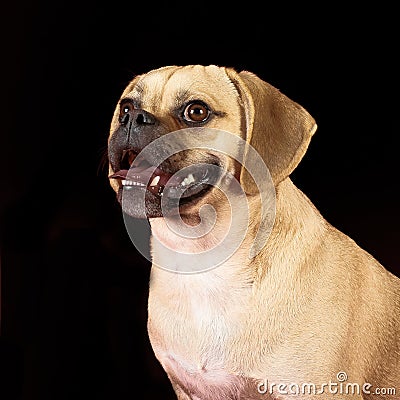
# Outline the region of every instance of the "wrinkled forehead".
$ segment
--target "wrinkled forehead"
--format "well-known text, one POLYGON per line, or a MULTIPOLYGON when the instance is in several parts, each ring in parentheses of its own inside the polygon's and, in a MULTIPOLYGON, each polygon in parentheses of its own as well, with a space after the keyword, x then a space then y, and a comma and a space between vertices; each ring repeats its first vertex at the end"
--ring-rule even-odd
POLYGON ((223 99, 224 107, 231 103, 237 105, 237 100, 238 94, 234 85, 228 77, 223 68, 212 66, 187 66, 185 67, 170 67, 152 71, 140 77, 129 96, 140 101, 140 105, 144 108, 148 107, 157 108, 170 107, 174 105, 178 107, 184 102, 192 100, 201 100, 217 108, 223 99))

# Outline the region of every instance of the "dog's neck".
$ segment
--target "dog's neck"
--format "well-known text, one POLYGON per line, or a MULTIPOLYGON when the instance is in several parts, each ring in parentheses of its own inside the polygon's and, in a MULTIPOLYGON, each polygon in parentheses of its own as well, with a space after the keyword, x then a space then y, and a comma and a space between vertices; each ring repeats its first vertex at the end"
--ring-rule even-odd
MULTIPOLYGON (((248 259, 251 235, 247 235, 242 242, 237 240, 242 234, 239 229, 231 226, 231 218, 224 208, 220 208, 220 212, 216 222, 212 229, 207 233, 195 239, 191 237, 186 237, 182 232, 174 231, 173 223, 163 218, 150 219, 150 223, 152 231, 152 237, 151 244, 153 265, 163 266, 170 261, 175 265, 165 268, 175 271, 191 272, 189 271, 201 272, 214 268, 215 255, 219 256, 221 247, 225 250, 229 248, 235 249, 233 256, 229 258, 226 262, 235 261, 238 256, 241 269, 243 266, 243 259, 248 259), (191 254, 190 260, 180 256, 183 254, 191 254), (237 250, 237 243, 241 244, 237 250), (181 264, 189 262, 190 265, 181 264)), ((245 226, 246 221, 240 226, 245 226)), ((243 218, 240 214, 238 218, 243 218)))
MULTIPOLYGON (((320 243, 320 238, 324 236, 323 233, 326 229, 327 223, 313 204, 303 192, 294 185, 290 178, 286 178, 276 187, 276 214, 274 226, 270 235, 263 249, 261 258, 269 260, 269 265, 274 266, 287 273, 293 269, 297 269, 303 260, 298 258, 295 263, 288 262, 286 258, 287 254, 296 254, 300 257, 312 253, 312 248, 320 243)), ((265 269, 269 267, 262 263, 263 267, 262 274, 266 273, 265 269)))
MULTIPOLYGON (((293 183, 289 178, 287 178, 276 187, 276 211, 275 222, 271 234, 253 263, 249 257, 250 250, 259 227, 259 220, 250 218, 247 233, 240 247, 227 262, 230 266, 237 265, 244 269, 250 267, 255 270, 246 272, 251 274, 255 280, 260 279, 267 273, 268 268, 277 268, 283 273, 291 275, 301 260, 297 260, 295 264, 288 263, 284 254, 290 254, 292 248, 304 249, 304 254, 309 254, 311 247, 317 244, 316 238, 321 237, 321 231, 326 228, 325 221, 312 203, 293 183), (256 262, 258 258, 264 260, 268 260, 268 264, 256 262), (287 248, 287 252, 282 250, 287 248)), ((198 239, 186 238, 173 232, 164 218, 151 219, 152 237, 153 263, 157 264, 166 254, 163 249, 164 245, 177 253, 193 253, 193 261, 196 262, 196 254, 218 245, 229 228, 231 221, 229 215, 222 212, 213 230, 198 239)), ((258 197, 248 198, 250 209, 260 209, 260 201, 258 197)), ((228 234, 239 235, 242 232, 231 232, 228 234)), ((185 266, 180 267, 185 270, 185 266)))

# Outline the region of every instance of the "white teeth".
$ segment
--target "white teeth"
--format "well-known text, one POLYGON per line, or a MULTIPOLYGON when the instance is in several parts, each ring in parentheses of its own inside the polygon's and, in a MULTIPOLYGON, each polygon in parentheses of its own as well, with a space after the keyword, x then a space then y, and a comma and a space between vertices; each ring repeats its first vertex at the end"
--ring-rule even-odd
POLYGON ((188 185, 194 182, 195 182, 195 178, 194 178, 193 174, 189 174, 182 182, 181 185, 184 186, 188 185))
POLYGON ((154 178, 150 184, 151 187, 156 186, 158 183, 160 179, 160 176, 158 176, 154 177, 154 178))
POLYGON ((122 180, 121 182, 123 186, 136 186, 145 187, 145 185, 139 182, 128 180, 122 180))

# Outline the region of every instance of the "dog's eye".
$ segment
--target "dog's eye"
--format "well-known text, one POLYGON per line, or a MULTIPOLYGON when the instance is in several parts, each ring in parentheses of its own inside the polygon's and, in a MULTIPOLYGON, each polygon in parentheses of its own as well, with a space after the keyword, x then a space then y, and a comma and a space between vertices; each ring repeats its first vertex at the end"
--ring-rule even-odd
POLYGON ((131 103, 123 103, 125 104, 121 104, 120 111, 120 115, 123 115, 128 113, 134 109, 134 105, 131 103))
POLYGON ((200 102, 193 102, 189 104, 188 104, 184 110, 183 115, 183 117, 186 121, 191 122, 203 122, 207 120, 210 114, 210 110, 209 109, 204 103, 200 102))
POLYGON ((125 125, 129 122, 129 115, 135 108, 134 104, 130 103, 132 102, 125 101, 120 104, 119 119, 120 124, 125 125))

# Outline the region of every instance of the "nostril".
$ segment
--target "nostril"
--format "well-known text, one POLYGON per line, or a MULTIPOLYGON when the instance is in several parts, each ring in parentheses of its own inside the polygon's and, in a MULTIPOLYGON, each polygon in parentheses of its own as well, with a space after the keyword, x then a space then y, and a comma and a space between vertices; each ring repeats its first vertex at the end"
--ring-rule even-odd
POLYGON ((120 124, 125 125, 129 122, 129 114, 125 114, 123 115, 119 118, 119 120, 120 124))
POLYGON ((138 114, 136 118, 136 123, 140 125, 144 124, 145 122, 145 118, 143 114, 138 114))
POLYGON ((149 125, 153 125, 155 122, 153 115, 145 111, 141 111, 143 112, 138 113, 135 120, 138 125, 148 124, 149 125))
POLYGON ((126 126, 127 124, 132 122, 136 125, 153 125, 157 122, 156 121, 155 117, 150 113, 144 110, 139 110, 135 109, 137 110, 131 110, 130 112, 126 112, 122 113, 119 117, 119 122, 122 126, 126 126))

